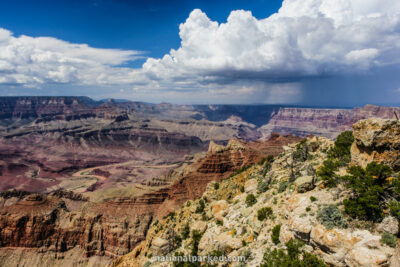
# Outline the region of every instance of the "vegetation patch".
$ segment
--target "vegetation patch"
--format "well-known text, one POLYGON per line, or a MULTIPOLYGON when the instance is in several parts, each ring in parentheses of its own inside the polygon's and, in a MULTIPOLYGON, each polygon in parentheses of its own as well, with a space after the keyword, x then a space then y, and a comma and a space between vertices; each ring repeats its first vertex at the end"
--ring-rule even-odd
POLYGON ((286 191, 287 188, 289 184, 288 182, 281 182, 278 189, 278 193, 282 193, 282 192, 286 191))
POLYGON ((345 211, 346 213, 355 218, 374 221, 379 221, 383 215, 383 210, 388 204, 386 199, 389 197, 397 197, 394 193, 393 183, 388 178, 392 175, 392 170, 388 166, 374 162, 372 162, 364 169, 359 166, 353 166, 348 169, 349 174, 342 177, 347 187, 352 190, 354 196, 344 201, 345 211))
POLYGON ((245 202, 248 207, 250 207, 254 205, 257 201, 256 197, 252 194, 248 194, 250 195, 247 195, 245 202))
POLYGON ((341 228, 345 228, 349 225, 348 224, 346 220, 343 216, 341 211, 334 205, 330 205, 323 208, 319 211, 317 215, 317 219, 328 229, 331 229, 335 227, 341 228))
POLYGON ((205 203, 203 199, 200 199, 197 207, 196 208, 195 212, 198 213, 203 213, 203 212, 205 208, 205 203))
POLYGON ((383 232, 381 236, 381 243, 382 243, 394 248, 395 246, 396 248, 397 238, 397 237, 392 234, 391 234, 387 232, 383 232))
POLYGON ((275 226, 274 227, 272 230, 271 238, 274 244, 276 245, 280 243, 279 236, 280 236, 281 224, 279 224, 275 226))
POLYGON ((336 140, 333 147, 328 151, 328 159, 324 161, 322 166, 319 169, 316 174, 320 178, 325 182, 328 187, 333 187, 337 185, 339 178, 339 176, 335 173, 339 167, 344 166, 349 162, 351 158, 350 149, 354 139, 353 133, 350 131, 347 131, 340 133, 336 140))
POLYGON ((261 221, 265 220, 265 219, 270 217, 273 213, 272 209, 269 207, 265 207, 260 209, 257 211, 257 217, 259 221, 261 221))
POLYGON ((262 181, 258 183, 257 190, 259 193, 263 193, 267 191, 269 188, 269 183, 265 181, 262 181))
POLYGON ((293 239, 286 243, 287 250, 281 249, 267 250, 263 257, 263 261, 259 267, 295 267, 326 267, 325 263, 316 256, 306 252, 300 250, 303 245, 304 247, 304 243, 295 239, 293 239))
POLYGON ((188 222, 187 222, 182 229, 181 236, 182 234, 182 239, 184 240, 188 238, 189 238, 190 232, 190 227, 188 222))
POLYGON ((218 182, 217 181, 214 185, 214 189, 217 190, 218 190, 220 186, 218 182))

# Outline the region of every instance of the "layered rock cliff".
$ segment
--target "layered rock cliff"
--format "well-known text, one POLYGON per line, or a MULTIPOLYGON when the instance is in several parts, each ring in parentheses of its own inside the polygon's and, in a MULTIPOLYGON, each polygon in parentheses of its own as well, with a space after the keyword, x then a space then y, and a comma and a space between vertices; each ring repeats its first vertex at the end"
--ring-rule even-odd
POLYGON ((354 123, 362 119, 372 118, 373 117, 387 119, 395 119, 396 117, 395 112, 400 116, 400 107, 383 107, 371 105, 364 106, 366 107, 350 109, 334 109, 312 108, 280 108, 276 113, 272 113, 269 122, 260 128, 263 136, 268 137, 273 132, 277 132, 283 134, 288 134, 288 133, 299 136, 306 136, 310 134, 331 138, 335 138, 339 133, 350 129, 354 123))
POLYGON ((232 139, 227 146, 221 146, 211 143, 208 152, 184 168, 180 167, 166 175, 169 181, 173 181, 172 185, 160 189, 156 188, 150 192, 132 197, 115 197, 110 200, 99 203, 93 203, 87 198, 75 193, 59 191, 49 194, 34 194, 24 191, 9 191, 0 195, 0 248, 0 264, 7 266, 13 266, 36 263, 42 266, 52 266, 62 264, 68 266, 84 266, 92 264, 103 266, 113 258, 126 254, 145 239, 149 224, 156 219, 161 218, 182 205, 185 201, 199 197, 205 192, 207 183, 214 180, 218 181, 232 174, 239 169, 258 162, 261 158, 279 154, 282 150, 282 146, 300 139, 296 137, 274 135, 270 140, 261 142, 246 142, 232 139), (26 253, 32 256, 32 261, 21 256, 24 250, 30 250, 26 253))

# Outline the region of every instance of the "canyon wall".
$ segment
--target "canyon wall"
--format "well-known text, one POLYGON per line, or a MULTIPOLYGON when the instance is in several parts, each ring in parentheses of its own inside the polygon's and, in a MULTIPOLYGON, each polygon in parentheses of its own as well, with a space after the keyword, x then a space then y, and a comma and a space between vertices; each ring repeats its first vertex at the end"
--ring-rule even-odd
POLYGON ((374 117, 386 119, 396 119, 395 111, 400 116, 400 107, 383 107, 371 105, 366 105, 365 107, 350 109, 327 109, 305 108, 280 108, 276 113, 272 113, 269 122, 261 127, 260 130, 264 138, 269 136, 273 132, 277 132, 283 134, 291 134, 299 136, 316 135, 330 138, 334 138, 341 132, 347 130, 351 130, 352 125, 359 120, 374 117))
POLYGON ((186 168, 174 171, 167 175, 174 176, 175 181, 171 186, 133 197, 116 197, 111 200, 95 204, 79 194, 59 191, 48 194, 37 194, 21 191, 8 191, 0 194, 0 253, 0 263, 7 263, 6 266, 14 266, 24 263, 33 263, 17 256, 22 253, 20 249, 28 249, 35 260, 39 261, 41 266, 52 266, 55 261, 42 262, 42 260, 53 256, 57 258, 57 264, 76 265, 86 266, 95 256, 97 265, 105 265, 113 258, 128 253, 141 241, 145 239, 148 227, 154 219, 159 219, 178 208, 186 201, 201 196, 206 189, 207 184, 214 180, 220 181, 239 169, 257 162, 262 158, 271 155, 276 155, 283 151, 282 146, 300 140, 296 137, 275 135, 267 141, 246 142, 238 140, 231 140, 226 147, 211 143, 208 152, 186 168), (80 259, 77 255, 83 255, 80 259))

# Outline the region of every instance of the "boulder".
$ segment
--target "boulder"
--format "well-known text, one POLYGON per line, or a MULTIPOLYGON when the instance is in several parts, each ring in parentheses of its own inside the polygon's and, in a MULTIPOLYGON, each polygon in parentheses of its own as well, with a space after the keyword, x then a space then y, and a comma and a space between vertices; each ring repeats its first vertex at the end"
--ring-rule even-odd
POLYGON ((156 237, 152 242, 151 249, 152 253, 156 255, 163 255, 169 252, 170 249, 169 242, 168 240, 160 237, 156 237))
POLYGON ((312 176, 301 176, 295 180, 295 184, 297 188, 297 192, 302 193, 312 190, 315 186, 314 181, 314 177, 312 176))
POLYGON ((218 220, 222 221, 224 217, 227 213, 228 202, 224 200, 220 200, 220 201, 213 202, 211 205, 211 209, 214 217, 215 218, 218 220))
POLYGON ((350 251, 350 252, 346 257, 346 258, 345 262, 350 266, 381 266, 388 263, 389 259, 386 253, 382 250, 370 249, 366 247, 357 247, 350 251))
POLYGON ((388 165, 396 170, 400 170, 400 121, 394 120, 387 120, 375 118, 369 118, 371 119, 361 120, 354 124, 353 127, 354 142, 351 148, 351 163, 354 165, 359 165, 365 168, 370 162, 374 161, 388 165))
POLYGON ((252 193, 256 192, 258 184, 258 183, 257 179, 251 179, 247 181, 246 182, 244 186, 246 194, 247 193, 252 193))
POLYGON ((391 216, 388 216, 383 219, 383 221, 378 225, 377 230, 380 232, 387 232, 392 234, 396 236, 399 231, 399 224, 397 219, 391 216))
POLYGON ((202 233, 204 233, 206 231, 207 227, 207 222, 203 221, 195 221, 192 225, 192 230, 196 230, 202 233))

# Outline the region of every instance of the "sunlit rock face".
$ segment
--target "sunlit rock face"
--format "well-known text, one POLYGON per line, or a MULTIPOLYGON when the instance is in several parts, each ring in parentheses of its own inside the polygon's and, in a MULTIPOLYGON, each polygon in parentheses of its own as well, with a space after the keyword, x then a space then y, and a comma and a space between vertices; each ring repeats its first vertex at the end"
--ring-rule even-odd
POLYGON ((351 148, 352 158, 352 163, 358 165, 365 167, 369 163, 373 161, 386 164, 390 166, 396 170, 400 169, 400 120, 385 120, 376 118, 359 121, 353 125, 355 142, 353 144, 351 148))

